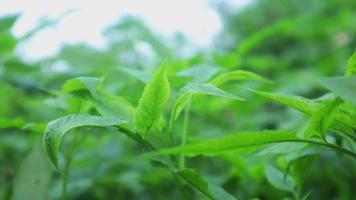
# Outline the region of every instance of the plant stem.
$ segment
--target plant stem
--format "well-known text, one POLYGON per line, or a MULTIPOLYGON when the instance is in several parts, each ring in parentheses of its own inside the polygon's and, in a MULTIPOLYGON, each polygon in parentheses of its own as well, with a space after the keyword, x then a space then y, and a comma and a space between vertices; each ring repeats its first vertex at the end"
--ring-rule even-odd
MULTIPOLYGON (((190 99, 184 111, 183 126, 182 134, 181 139, 181 146, 184 146, 186 144, 186 140, 188 129, 189 118, 190 104, 190 99)), ((184 154, 180 154, 179 161, 179 168, 182 169, 185 167, 185 156, 184 154)))

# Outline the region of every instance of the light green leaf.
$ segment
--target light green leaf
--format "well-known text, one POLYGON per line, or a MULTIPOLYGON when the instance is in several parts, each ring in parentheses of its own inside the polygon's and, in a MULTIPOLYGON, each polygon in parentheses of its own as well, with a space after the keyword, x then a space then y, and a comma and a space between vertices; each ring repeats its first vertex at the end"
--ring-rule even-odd
POLYGON ((190 83, 181 89, 180 94, 177 99, 173 108, 171 116, 171 120, 176 120, 181 112, 187 104, 192 97, 194 95, 198 94, 209 95, 227 98, 235 100, 244 101, 244 99, 220 89, 214 85, 210 84, 199 83, 193 82, 194 83, 190 83))
POLYGON ((201 155, 214 155, 219 154, 226 151, 236 150, 242 148, 264 145, 273 143, 284 142, 289 142, 298 141, 298 139, 295 132, 289 131, 283 130, 285 131, 273 131, 251 132, 243 132, 219 138, 203 141, 199 143, 181 146, 164 149, 157 152, 153 152, 148 154, 149 156, 162 155, 179 154, 183 154, 192 156, 201 155))
POLYGON ((348 59, 347 67, 345 75, 347 76, 351 76, 356 75, 356 52, 354 52, 352 56, 348 59))
POLYGON ((226 82, 234 80, 252 80, 263 81, 268 83, 272 83, 273 82, 269 80, 264 78, 263 77, 256 74, 255 73, 243 70, 236 70, 234 71, 233 71, 221 74, 214 78, 210 83, 214 85, 220 85, 225 83, 226 82))
POLYGON ((274 186, 279 189, 292 192, 295 191, 296 185, 295 181, 294 180, 291 176, 287 175, 285 178, 285 176, 281 171, 276 168, 269 165, 268 164, 265 168, 265 172, 267 180, 274 186))
POLYGON ((12 200, 17 200, 30 199, 43 200, 48 199, 48 189, 51 173, 49 163, 43 151, 42 152, 42 147, 40 143, 36 143, 33 148, 29 155, 25 158, 20 167, 16 175, 14 183, 13 188, 12 200))
POLYGON ((151 80, 146 85, 139 101, 139 103, 133 116, 133 122, 136 127, 138 132, 145 138, 150 129, 159 121, 160 117, 165 105, 169 98, 170 92, 170 87, 167 76, 165 63, 164 62, 154 74, 151 80))
POLYGON ((322 78, 321 81, 322 85, 332 92, 339 96, 341 99, 354 105, 356 105, 356 76, 348 76, 344 77, 338 77, 326 78, 322 78))
POLYGON ((92 77, 77 77, 66 81, 62 87, 62 91, 65 92, 70 92, 87 89, 93 97, 93 98, 97 99, 98 97, 97 90, 102 80, 100 78, 92 77))
POLYGON ((250 91, 254 92, 254 93, 259 95, 270 99, 276 101, 280 103, 298 110, 306 114, 310 115, 316 111, 319 107, 319 104, 311 100, 298 96, 283 95, 274 93, 265 92, 253 90, 250 89, 250 91))
POLYGON ((63 137, 70 129, 86 126, 102 127, 118 125, 126 123, 126 122, 118 118, 110 117, 104 117, 85 114, 71 114, 73 115, 68 115, 50 122, 48 124, 45 131, 43 140, 43 144, 48 155, 53 164, 58 168, 58 158, 59 147, 63 137))

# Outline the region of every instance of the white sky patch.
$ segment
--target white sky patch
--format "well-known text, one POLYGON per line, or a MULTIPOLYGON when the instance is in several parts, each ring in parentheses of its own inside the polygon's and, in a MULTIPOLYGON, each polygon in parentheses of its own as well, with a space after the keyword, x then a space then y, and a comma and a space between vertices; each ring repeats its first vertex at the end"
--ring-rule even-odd
MULTIPOLYGON (((0 0, 0 15, 10 13, 21 12, 22 15, 13 28, 13 32, 16 36, 20 36, 34 28, 42 17, 52 18, 53 19, 59 16, 68 10, 75 9, 75 11, 65 16, 56 26, 42 30, 26 43, 19 46, 18 53, 26 59, 32 60, 36 60, 56 54, 60 49, 61 45, 71 43, 85 42, 94 47, 101 48, 105 46, 105 41, 102 35, 103 30, 107 27, 118 21, 122 16, 129 14, 137 16, 142 19, 148 26, 161 35, 168 38, 177 32, 181 32, 193 43, 201 47, 205 47, 210 45, 213 37, 221 28, 221 23, 218 15, 213 8, 209 7, 209 0, 149 0, 144 1, 140 0, 108 0, 94 1, 79 0, 75 1, 69 0, 33 0, 29 1, 17 0, 0 0)), ((235 0, 231 2, 240 7, 245 5, 250 1, 246 0, 235 0)))

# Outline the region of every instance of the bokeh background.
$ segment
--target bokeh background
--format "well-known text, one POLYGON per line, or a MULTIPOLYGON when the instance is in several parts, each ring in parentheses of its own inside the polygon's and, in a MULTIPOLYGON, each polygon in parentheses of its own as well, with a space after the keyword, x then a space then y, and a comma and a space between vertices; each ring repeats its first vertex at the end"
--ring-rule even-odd
MULTIPOLYGON (((258 97, 246 91, 245 87, 315 98, 327 92, 319 83, 320 77, 343 75, 348 57, 354 52, 356 45, 356 0, 299 0, 209 1, 205 0, 183 1, 75 1, 8 1, 0 0, 0 199, 33 199, 18 193, 16 188, 26 188, 26 178, 19 180, 18 175, 32 170, 46 185, 31 189, 43 194, 43 199, 59 199, 61 195, 61 176, 49 164, 47 158, 38 158, 38 163, 33 166, 29 152, 35 151, 42 137, 46 122, 71 113, 86 113, 91 105, 82 105, 78 97, 67 95, 58 95, 65 80, 80 76, 102 77, 104 90, 123 97, 136 106, 144 85, 141 78, 149 76, 164 59, 169 60, 169 73, 173 95, 189 80, 205 80, 218 72, 236 69, 248 70, 274 81, 274 85, 247 81, 226 85, 223 89, 246 98, 248 102, 239 102, 211 97, 198 96, 192 103, 189 133, 192 137, 209 138, 244 130, 283 129, 297 129, 306 125, 307 121, 301 113, 258 97)), ((137 157, 140 153, 139 146, 110 130, 94 130, 87 134, 81 134, 81 143, 76 149, 69 178, 68 192, 72 199, 164 199, 180 199, 179 192, 169 173, 150 165, 149 161, 137 157)), ((189 165, 195 167, 210 181, 221 186, 229 193, 241 199, 288 199, 293 197, 289 191, 266 178, 262 167, 270 162, 284 162, 273 156, 251 156, 240 154, 227 154, 211 158, 196 157, 189 160, 189 165)), ((298 161, 295 176, 302 194, 309 194, 308 199, 354 199, 353 190, 356 186, 356 166, 354 160, 323 151, 320 156, 308 156, 298 161)), ((198 193, 195 199, 204 199, 198 193)))

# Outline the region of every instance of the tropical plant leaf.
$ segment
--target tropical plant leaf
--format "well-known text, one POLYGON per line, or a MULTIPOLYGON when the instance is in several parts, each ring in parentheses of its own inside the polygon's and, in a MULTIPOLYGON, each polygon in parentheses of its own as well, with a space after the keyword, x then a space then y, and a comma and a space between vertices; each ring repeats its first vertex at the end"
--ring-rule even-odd
POLYGON ((151 80, 146 85, 139 101, 139 103, 133 116, 133 121, 136 128, 139 133, 145 138, 149 130, 159 121, 160 117, 165 105, 169 98, 170 92, 170 87, 167 76, 166 71, 166 65, 164 62, 159 68, 153 75, 151 80))
POLYGON ((85 126, 104 127, 109 126, 120 125, 126 123, 126 122, 118 118, 110 117, 104 117, 85 114, 71 114, 73 115, 68 115, 50 122, 48 124, 45 131, 43 140, 43 144, 48 155, 52 163, 58 168, 58 157, 59 147, 61 143, 63 136, 71 129, 85 126))
POLYGON ((216 85, 220 85, 226 82, 234 80, 254 80, 261 81, 269 83, 271 83, 273 82, 259 75, 249 71, 243 70, 236 70, 234 71, 233 71, 221 74, 216 77, 212 80, 210 82, 211 84, 216 85))
POLYGON ((332 92, 339 96, 341 99, 354 105, 356 105, 356 74, 355 76, 337 77, 326 78, 322 78, 321 81, 322 85, 332 92))
POLYGON ((191 156, 201 155, 205 155, 209 156, 219 154, 226 151, 235 150, 242 148, 264 145, 273 143, 282 142, 293 142, 298 141, 298 137, 297 137, 295 132, 291 131, 281 131, 276 131, 249 132, 243 132, 227 136, 220 138, 212 139, 193 144, 175 147, 164 149, 156 152, 152 152, 147 155, 151 156, 160 155, 183 154, 191 156))

